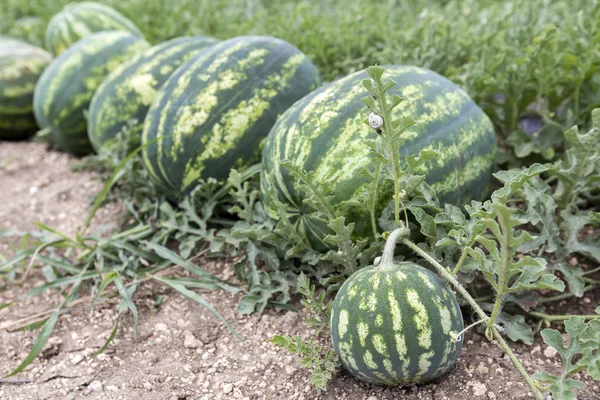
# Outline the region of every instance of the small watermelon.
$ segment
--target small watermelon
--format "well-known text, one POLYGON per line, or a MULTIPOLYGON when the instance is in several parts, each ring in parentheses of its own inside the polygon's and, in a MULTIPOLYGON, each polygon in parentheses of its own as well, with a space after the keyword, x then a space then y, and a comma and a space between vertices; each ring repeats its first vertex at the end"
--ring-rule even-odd
POLYGON ((70 3, 64 7, 64 9, 51 18, 47 27, 46 34, 46 49, 57 56, 79 40, 96 32, 113 30, 117 30, 129 32, 143 39, 142 34, 136 26, 128 19, 111 7, 101 4, 93 2, 81 2, 79 3, 70 3))
POLYGON ((26 138, 35 132, 38 128, 33 114, 33 95, 36 83, 42 73, 52 60, 52 56, 46 51, 23 42, 6 38, 0 38, 0 139, 21 139, 26 138))
MULTIPOLYGON (((281 160, 291 160, 308 172, 313 172, 317 189, 321 191, 330 190, 334 207, 344 202, 355 202, 370 197, 371 179, 360 172, 374 166, 374 161, 365 142, 378 136, 362 122, 369 113, 361 98, 369 94, 360 82, 369 76, 362 70, 316 90, 296 103, 282 115, 269 134, 265 143, 262 161, 261 189, 266 205, 275 199, 287 206, 291 220, 298 232, 306 238, 315 249, 326 249, 329 245, 322 240, 328 233, 327 222, 315 214, 309 206, 303 202, 305 194, 295 189, 295 184, 287 169, 279 164, 281 160)), ((418 154, 419 150, 432 149, 439 151, 438 157, 425 163, 418 172, 426 176, 426 181, 435 189, 440 201, 460 205, 466 204, 472 199, 483 199, 492 183, 492 174, 497 146, 492 122, 464 91, 447 79, 429 70, 411 66, 387 66, 385 75, 398 83, 390 90, 406 99, 394 110, 394 117, 410 116, 419 122, 406 133, 407 141, 400 151, 402 155, 418 154)), ((360 238, 373 236, 368 207, 357 208, 346 216, 346 223, 355 223, 355 234, 360 238)), ((392 185, 379 185, 377 212, 378 217, 392 198, 392 185)), ((276 209, 270 209, 269 214, 275 219, 279 218, 276 209)))
POLYGON ((132 34, 121 31, 107 31, 93 34, 83 39, 56 58, 44 72, 36 85, 34 96, 34 113, 39 126, 50 131, 52 142, 66 150, 78 155, 85 154, 92 150, 88 139, 85 112, 96 89, 108 75, 122 63, 149 46, 147 42, 132 34))
POLYGON ((114 138, 131 120, 135 120, 139 123, 132 127, 130 149, 137 148, 140 144, 142 125, 149 108, 157 93, 167 79, 181 64, 207 47, 217 43, 216 39, 204 37, 181 37, 161 44, 145 50, 129 61, 124 63, 112 72, 96 91, 90 105, 88 120, 88 132, 91 143, 96 151, 108 141, 114 138))
POLYGON ((465 327, 456 297, 436 274, 414 263, 393 261, 393 246, 389 259, 384 255, 395 238, 392 234, 387 244, 380 265, 363 268, 349 277, 337 293, 332 306, 330 328, 332 344, 344 367, 357 378, 370 383, 393 386, 414 382, 421 383, 434 379, 448 372, 455 364, 461 352, 462 341, 456 339, 465 327))
POLYGON ((145 119, 142 144, 158 139, 144 148, 143 159, 151 177, 160 187, 173 194, 188 194, 201 178, 225 179, 232 168, 243 169, 259 161, 264 139, 279 115, 294 103, 315 88, 320 78, 315 67, 303 53, 285 41, 271 37, 257 36, 245 36, 231 39, 212 46, 184 64, 168 79, 153 103, 145 119))

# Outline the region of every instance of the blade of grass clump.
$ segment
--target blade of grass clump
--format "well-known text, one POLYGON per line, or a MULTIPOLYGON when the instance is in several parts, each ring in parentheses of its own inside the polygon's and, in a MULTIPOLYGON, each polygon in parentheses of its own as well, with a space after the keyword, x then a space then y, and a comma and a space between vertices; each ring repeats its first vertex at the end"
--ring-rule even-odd
POLYGON ((14 256, 5 261, 1 264, 0 265, 0 273, 8 272, 14 265, 24 260, 35 252, 35 248, 31 248, 24 251, 20 251, 14 256))
POLYGON ((195 301, 206 308, 222 322, 223 322, 232 334, 240 341, 244 340, 242 336, 238 334, 235 330, 208 302, 197 293, 188 289, 187 287, 168 278, 159 277, 155 277, 155 279, 167 285, 176 290, 183 295, 188 298, 195 301))
POLYGON ((136 285, 132 285, 129 289, 125 286, 119 274, 117 273, 114 278, 114 283, 120 295, 121 295, 123 304, 131 311, 134 319, 135 331, 136 338, 138 335, 138 312, 136 307, 132 300, 131 294, 135 291, 136 285))
POLYGON ((76 244, 78 243, 78 241, 59 231, 43 223, 38 221, 33 224, 37 226, 43 230, 53 233, 63 238, 63 239, 76 244))
POLYGON ((75 265, 62 259, 58 259, 49 256, 39 255, 37 257, 38 261, 51 266, 55 268, 60 269, 73 274, 77 274, 80 273, 82 268, 75 265))
POLYGON ((79 275, 75 275, 59 278, 51 282, 35 287, 28 292, 25 296, 25 298, 33 297, 41 294, 45 291, 51 288, 54 288, 79 281, 85 281, 94 278, 98 274, 94 271, 89 271, 79 275))
POLYGON ((162 261, 153 254, 143 250, 127 242, 123 241, 112 241, 111 245, 119 249, 125 250, 128 252, 146 260, 152 263, 162 261))
POLYGON ((120 318, 122 314, 120 312, 116 320, 115 326, 112 331, 108 338, 100 349, 90 357, 90 359, 94 359, 95 358, 99 355, 103 353, 113 340, 115 337, 118 330, 120 318))
POLYGON ((27 248, 27 244, 29 240, 30 236, 30 234, 29 233, 25 233, 22 237, 20 246, 20 250, 24 250, 27 248))
POLYGON ((5 303, 0 303, 0 310, 2 310, 9 307, 12 303, 13 304, 12 302, 9 302, 5 303))
POLYGON ((21 372, 39 355, 50 336, 54 328, 59 316, 59 310, 56 310, 45 322, 30 352, 17 368, 3 378, 7 378, 15 375, 21 372))
POLYGON ((183 285, 189 288, 196 288, 216 290, 222 289, 226 290, 231 293, 237 293, 243 290, 242 289, 233 287, 229 287, 230 289, 225 288, 215 283, 209 279, 206 280, 194 278, 174 277, 165 277, 162 279, 168 279, 169 281, 173 281, 183 285))
POLYGON ((233 292, 239 291, 239 290, 225 281, 217 277, 187 260, 171 250, 161 245, 150 242, 143 242, 150 249, 156 252, 161 258, 168 260, 172 263, 181 266, 188 271, 196 275, 210 279, 221 288, 228 291, 233 292))
POLYGON ((97 291, 96 295, 95 295, 90 303, 90 311, 91 311, 95 304, 98 298, 106 288, 109 284, 113 282, 117 275, 115 271, 112 271, 105 275, 104 276, 102 282, 97 291))
POLYGON ((93 205, 87 218, 82 231, 85 232, 89 227, 92 219, 99 208, 105 200, 114 184, 120 179, 122 175, 121 171, 128 162, 147 146, 153 143, 162 137, 157 137, 132 151, 131 153, 120 162, 104 185, 93 205))
POLYGON ((27 325, 16 330, 18 331, 28 331, 36 329, 44 325, 48 319, 49 318, 45 318, 27 325))

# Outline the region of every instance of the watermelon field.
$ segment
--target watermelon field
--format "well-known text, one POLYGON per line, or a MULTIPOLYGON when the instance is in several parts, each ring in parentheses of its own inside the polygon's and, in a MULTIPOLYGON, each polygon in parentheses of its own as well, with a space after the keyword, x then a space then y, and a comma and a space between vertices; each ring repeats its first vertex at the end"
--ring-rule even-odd
POLYGON ((596 0, 388 0, 324 0, 138 1, 0 0, 0 399, 279 399, 418 400, 487 399, 600 400, 600 2, 596 0))

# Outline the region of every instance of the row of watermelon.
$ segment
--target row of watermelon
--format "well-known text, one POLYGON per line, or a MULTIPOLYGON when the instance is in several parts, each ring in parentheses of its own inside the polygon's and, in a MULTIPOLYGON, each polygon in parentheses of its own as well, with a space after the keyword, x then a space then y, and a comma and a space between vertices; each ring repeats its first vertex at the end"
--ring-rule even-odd
MULTIPOLYGON (((112 9, 92 3, 72 4, 50 21, 46 47, 56 55, 54 61, 48 53, 17 42, 5 40, 7 56, 0 57, 0 107, 2 137, 14 137, 16 132, 28 132, 36 128, 30 112, 42 129, 50 133, 53 143, 75 154, 85 154, 111 143, 132 148, 143 145, 143 161, 153 181, 170 195, 187 195, 201 178, 225 179, 232 168, 243 169, 262 160, 261 187, 266 205, 283 203, 298 232, 315 248, 326 249, 327 220, 312 211, 280 160, 289 159, 306 171, 312 171, 316 189, 329 192, 333 207, 371 198, 369 179, 362 172, 374 163, 364 142, 375 135, 363 122, 366 111, 361 99, 366 94, 360 82, 368 76, 363 70, 319 88, 319 74, 306 55, 287 42, 271 37, 245 36, 222 41, 204 37, 179 38, 151 47, 132 23, 112 9), (129 129, 131 143, 120 143, 122 130, 129 129)), ((393 266, 393 245, 383 266, 359 271, 340 289, 332 314, 332 341, 345 366, 358 377, 371 382, 391 384, 432 379, 446 372, 454 364, 461 348, 450 335, 463 329, 456 298, 435 275, 414 265, 393 266)), ((399 84, 393 89, 407 100, 394 109, 395 116, 410 115, 420 122, 408 132, 402 155, 413 154, 424 149, 437 149, 439 156, 422 166, 421 171, 443 201, 458 204, 483 197, 490 183, 496 148, 494 131, 490 120, 458 86, 431 71, 412 66, 387 66, 386 73, 399 84)), ((371 237, 370 216, 361 207, 347 213, 346 222, 354 222, 356 237, 371 237)), ((381 212, 393 195, 388 185, 378 185, 376 212, 381 212)), ((278 220, 277 209, 268 208, 269 215, 278 220)))
MULTIPOLYGON (((369 197, 369 179, 360 172, 373 163, 364 143, 373 133, 362 122, 365 112, 361 97, 365 94, 360 82, 367 76, 363 70, 315 90, 319 83, 318 71, 304 54, 288 43, 272 37, 244 36, 220 42, 208 37, 183 37, 150 47, 133 24, 113 9, 93 3, 70 4, 50 21, 46 46, 58 56, 54 60, 44 51, 19 42, 4 40, 2 48, 6 55, 0 58, 0 108, 2 135, 9 138, 32 131, 35 126, 31 113, 41 128, 49 133, 55 144, 75 154, 86 154, 116 140, 121 130, 130 129, 131 142, 121 144, 133 149, 144 143, 143 159, 153 181, 167 192, 176 195, 189 193, 201 178, 225 179, 232 168, 243 169, 262 159, 261 185, 266 205, 284 202, 295 226, 316 249, 326 248, 327 222, 308 208, 285 168, 278 161, 290 159, 307 171, 313 171, 317 189, 330 192, 336 204, 369 197)), ((389 66, 386 73, 398 83, 397 89, 407 100, 395 109, 397 116, 408 114, 420 121, 409 133, 402 154, 412 154, 424 149, 436 149, 440 156, 422 166, 421 171, 443 201, 458 204, 480 198, 490 183, 496 148, 492 123, 462 90, 445 78, 422 68, 406 66, 389 66)), ((355 223, 356 236, 370 236, 370 219, 362 207, 346 219, 355 223)), ((391 190, 381 184, 376 211, 381 212, 391 198, 391 190)), ((278 219, 276 209, 268 208, 269 214, 278 219)))
MULTIPOLYGON (((93 3, 71 4, 51 20, 48 29, 48 48, 58 55, 54 61, 45 51, 15 41, 3 40, 3 52, 8 55, 0 58, 0 110, 3 138, 33 131, 31 94, 34 90, 33 111, 38 124, 50 134, 54 143, 75 154, 87 154, 93 149, 97 151, 126 127, 132 129, 130 149, 145 143, 143 159, 152 179, 165 190, 173 194, 188 194, 200 178, 226 178, 231 168, 243 169, 262 159, 262 189, 267 205, 274 199, 286 204, 292 222, 316 249, 326 248, 327 223, 308 209, 280 160, 290 159, 307 171, 315 171, 315 182, 320 189, 330 191, 336 204, 369 196, 369 180, 360 172, 373 162, 363 142, 373 133, 362 124, 365 109, 361 101, 364 91, 360 83, 366 72, 359 72, 317 89, 319 78, 317 70, 305 55, 288 43, 271 37, 245 36, 220 42, 207 37, 183 37, 150 47, 133 24, 113 9, 93 3), (96 32, 104 27, 123 29, 96 32)), ((492 125, 487 117, 462 90, 446 79, 430 71, 415 67, 389 66, 386 73, 398 82, 398 91, 407 99, 394 112, 414 116, 420 122, 410 133, 402 154, 411 154, 423 149, 436 149, 441 154, 420 169, 443 201, 459 204, 479 198, 489 184, 496 148, 492 125)), ((346 219, 354 223, 357 236, 368 236, 370 232, 369 216, 358 210, 346 219)), ((391 192, 382 184, 377 211, 381 211, 390 199, 391 192)), ((269 209, 271 215, 277 219, 276 210, 269 209)))

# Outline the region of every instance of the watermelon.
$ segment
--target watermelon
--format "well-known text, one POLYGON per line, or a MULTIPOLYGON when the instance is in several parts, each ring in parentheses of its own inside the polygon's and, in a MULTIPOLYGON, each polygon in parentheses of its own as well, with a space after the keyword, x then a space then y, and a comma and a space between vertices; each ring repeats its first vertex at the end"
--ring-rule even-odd
MULTIPOLYGON (((337 209, 342 203, 363 201, 371 196, 371 179, 360 172, 374 166, 376 162, 370 154, 365 140, 377 138, 377 134, 362 122, 370 113, 360 99, 369 94, 360 82, 368 77, 366 71, 361 71, 320 88, 302 99, 282 115, 267 137, 262 157, 261 190, 271 216, 278 220, 277 203, 286 205, 290 221, 311 247, 324 250, 330 246, 322 240, 329 232, 326 222, 304 202, 305 193, 295 189, 295 181, 279 162, 286 159, 294 162, 307 172, 314 172, 314 183, 320 192, 328 191, 332 199, 332 206, 337 209)), ((497 146, 492 122, 466 93, 449 80, 429 70, 411 66, 387 66, 385 76, 398 82, 391 92, 406 98, 394 111, 394 117, 410 116, 419 122, 406 133, 407 141, 400 151, 403 156, 415 154, 424 149, 434 149, 439 151, 438 157, 425 163, 418 171, 435 190, 441 202, 463 205, 473 199, 481 199, 491 186, 497 146)), ((373 236, 369 208, 365 207, 354 207, 345 214, 346 223, 354 223, 356 239, 373 236)), ((392 198, 393 185, 379 185, 376 210, 377 218, 392 198)))
POLYGON ((224 41, 212 46, 184 64, 169 78, 157 96, 145 119, 142 144, 158 139, 144 148, 143 161, 152 179, 158 186, 174 195, 189 193, 201 178, 225 179, 233 168, 241 170, 259 161, 264 139, 280 114, 318 85, 319 77, 316 68, 304 54, 285 41, 271 37, 259 36, 243 36, 224 41))
POLYGON ((359 270, 349 277, 337 293, 332 306, 330 324, 331 342, 344 367, 357 378, 370 383, 393 386, 412 382, 421 383, 438 377, 448 372, 455 364, 461 352, 462 342, 456 338, 465 329, 459 305, 455 296, 436 274, 411 262, 394 262, 392 242, 395 238, 393 233, 388 241, 380 264, 359 270), (391 245, 391 256, 386 258, 385 253, 388 249, 391 245))
POLYGON ((64 9, 51 18, 47 27, 46 34, 46 49, 55 55, 59 55, 72 45, 81 39, 95 32, 113 30, 117 30, 129 32, 143 39, 143 35, 139 30, 131 21, 114 9, 108 6, 93 2, 81 2, 79 3, 70 3, 63 8, 64 9))
POLYGON ((0 38, 0 139, 21 139, 26 138, 35 132, 37 128, 33 113, 33 96, 35 85, 43 71, 52 61, 52 56, 46 51, 23 42, 6 38, 0 38))
POLYGON ((88 132, 91 143, 96 151, 105 143, 115 137, 124 127, 128 126, 128 121, 135 120, 140 123, 133 125, 130 136, 129 148, 136 148, 140 145, 142 125, 147 112, 158 91, 173 72, 184 62, 205 48, 216 43, 216 39, 204 37, 182 37, 166 42, 143 51, 131 60, 123 64, 112 72, 96 91, 90 105, 88 120, 88 132))
POLYGON ((108 75, 122 63, 149 46, 147 42, 130 33, 119 31, 106 31, 96 33, 84 38, 54 60, 41 76, 36 86, 34 94, 34 115, 40 127, 50 131, 52 142, 66 150, 77 155, 86 154, 92 150, 88 139, 85 112, 96 89, 108 75))

